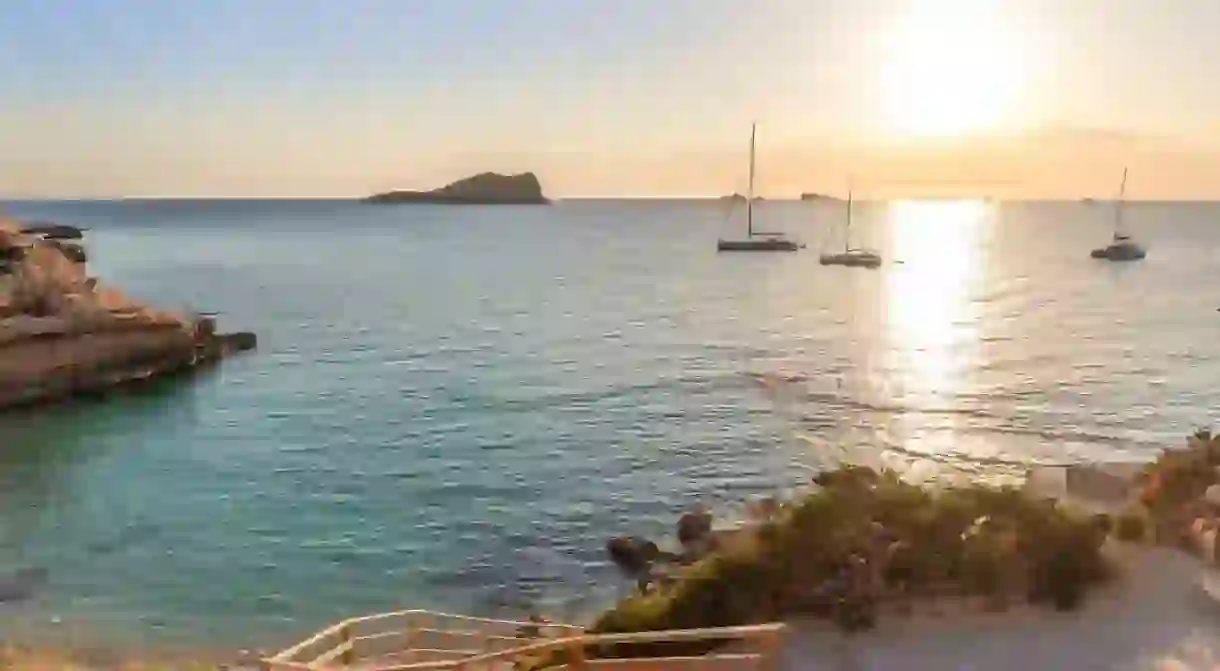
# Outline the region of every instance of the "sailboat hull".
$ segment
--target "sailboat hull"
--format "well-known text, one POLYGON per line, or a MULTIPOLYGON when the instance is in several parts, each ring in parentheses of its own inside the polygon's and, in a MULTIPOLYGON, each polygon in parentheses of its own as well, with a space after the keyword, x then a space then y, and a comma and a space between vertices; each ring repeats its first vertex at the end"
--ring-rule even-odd
POLYGON ((846 221, 845 226, 845 250, 841 253, 821 253, 819 260, 820 264, 825 266, 834 265, 850 267, 860 267, 875 269, 881 265, 881 258, 879 254, 873 251, 859 248, 853 249, 850 243, 850 234, 854 199, 852 185, 849 177, 846 221))
POLYGON ((1115 207, 1114 231, 1112 243, 1105 247, 1092 250, 1090 256, 1095 259, 1102 259, 1112 261, 1133 261, 1145 259, 1146 250, 1134 242, 1129 235, 1122 234, 1122 209, 1125 196, 1128 172, 1125 167, 1115 207))
POLYGON ((881 260, 879 255, 865 252, 852 251, 843 253, 833 254, 822 254, 819 260, 821 265, 836 265, 854 267, 876 268, 881 265, 881 260))
POLYGON ((1122 245, 1111 245, 1107 247, 1092 250, 1090 256, 1095 259, 1101 259, 1113 261, 1133 261, 1145 259, 1146 251, 1142 248, 1135 245, 1127 244, 1122 245))
POLYGON ((756 125, 752 125, 751 129, 749 163, 749 186, 746 200, 747 238, 739 240, 718 240, 717 247, 718 252, 729 251, 752 252, 795 252, 803 246, 776 233, 759 233, 754 230, 753 221, 755 162, 755 149, 756 125))
POLYGON ((761 239, 729 240, 718 240, 717 251, 784 251, 789 252, 799 250, 799 245, 793 241, 780 238, 765 238, 761 239))

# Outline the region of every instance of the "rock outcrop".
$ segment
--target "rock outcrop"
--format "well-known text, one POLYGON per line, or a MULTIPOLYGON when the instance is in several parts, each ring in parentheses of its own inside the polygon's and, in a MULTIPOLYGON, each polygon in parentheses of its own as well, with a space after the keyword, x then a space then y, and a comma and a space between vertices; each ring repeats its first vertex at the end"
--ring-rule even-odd
POLYGON ((26 567, 14 571, 9 574, 0 574, 0 603, 25 601, 33 597, 38 589, 47 581, 48 571, 42 567, 26 567))
POLYGON ((697 506, 694 510, 684 513, 680 518, 677 525, 677 537, 685 552, 689 554, 699 555, 705 551, 712 538, 713 517, 708 510, 701 506, 697 506))
POLYGON ((24 224, 20 229, 21 234, 39 235, 46 239, 78 240, 83 238, 83 231, 78 227, 46 221, 35 221, 24 224))
POLYGON ((656 543, 645 539, 629 535, 612 537, 607 542, 606 547, 607 553, 614 564, 629 577, 636 578, 648 568, 662 553, 656 543))
POLYGON ((531 172, 509 175, 487 172, 463 179, 431 191, 393 191, 372 195, 365 202, 377 204, 404 204, 411 203, 434 204, 545 204, 549 202, 544 195, 538 178, 531 172))
POLYGON ((117 289, 88 276, 83 247, 59 239, 24 233, 17 223, 0 219, 0 408, 59 399, 77 394, 102 392, 114 386, 186 370, 254 346, 253 334, 216 335, 214 320, 155 309, 130 298, 117 289))

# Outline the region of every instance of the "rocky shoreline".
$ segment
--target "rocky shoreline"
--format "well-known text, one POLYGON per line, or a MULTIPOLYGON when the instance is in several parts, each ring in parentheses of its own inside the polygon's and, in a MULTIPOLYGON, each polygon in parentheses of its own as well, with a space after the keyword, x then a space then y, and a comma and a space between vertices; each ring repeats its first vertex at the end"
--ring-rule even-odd
MULTIPOLYGON (((1144 505, 1157 512, 1167 491, 1173 501, 1186 501, 1192 515, 1209 488, 1220 486, 1220 440, 1202 433, 1192 438, 1186 450, 1172 451, 1153 464, 1113 464, 1032 468, 1027 486, 1003 491, 971 490, 965 498, 927 498, 913 488, 856 466, 820 474, 810 484, 823 493, 801 501, 755 500, 743 525, 719 528, 709 511, 698 506, 678 518, 672 541, 658 543, 638 536, 614 536, 605 543, 610 560, 638 582, 640 594, 619 604, 614 623, 604 617, 590 629, 615 631, 633 623, 647 628, 690 628, 692 620, 712 619, 707 624, 720 626, 778 615, 800 629, 785 653, 785 668, 848 668, 852 666, 810 666, 810 659, 825 663, 828 652, 841 649, 852 659, 911 656, 913 669, 940 668, 924 659, 977 658, 969 642, 975 636, 1005 643, 1041 640, 1059 630, 1072 630, 1079 639, 1046 645, 1047 658, 1085 660, 1102 655, 1126 660, 1135 656, 1129 649, 1099 651, 1110 627, 1122 628, 1131 646, 1146 646, 1163 630, 1175 634, 1204 620, 1179 598, 1190 588, 1192 563, 1185 555, 1156 545, 1177 545, 1171 537, 1156 538, 1154 522, 1138 534, 1123 529, 1129 505, 1144 505), (976 541, 1033 533, 1033 544, 1016 545, 1032 551, 1080 533, 1120 570, 1086 601, 1056 605, 1053 610, 1074 610, 1070 616, 1024 603, 1027 590, 994 589, 1020 575, 985 571, 983 584, 968 579, 964 589, 934 594, 911 588, 896 602, 886 598, 875 604, 882 617, 852 609, 853 591, 874 591, 869 573, 845 572, 835 608, 848 622, 804 608, 754 611, 749 595, 770 592, 764 602, 778 597, 790 578, 824 576, 821 571, 807 572, 820 553, 850 550, 847 537, 817 531, 859 526, 862 553, 867 567, 870 547, 878 539, 891 548, 887 565, 901 557, 906 515, 913 513, 920 529, 936 530, 924 525, 947 515, 951 534, 943 539, 975 549, 960 556, 981 568, 993 565, 995 545, 976 541), (740 560, 760 556, 741 544, 774 543, 784 530, 799 532, 788 539, 800 545, 792 563, 775 554, 749 570, 740 560), (1052 534, 1045 533, 1059 505, 1067 505, 1083 515, 1052 534), (995 517, 1014 512, 1017 528, 989 527, 980 507, 995 517), (781 583, 760 582, 761 572, 782 572, 781 583), (922 645, 921 637, 937 636, 941 646, 922 645), (725 592, 702 593, 718 582, 725 592), (1161 621, 1169 612, 1175 619, 1171 625, 1161 621), (843 521, 860 513, 859 523, 843 521), (819 507, 825 515, 808 518, 819 507)), ((240 655, 212 656, 179 655, 165 667, 143 662, 137 668, 245 669, 259 654, 244 650, 240 655)), ((108 663, 106 655, 53 650, 50 659, 67 659, 95 671, 134 667, 108 663)), ((14 671, 43 671, 47 653, 32 649, 12 658, 14 671)), ((907 536, 914 549, 945 548, 944 543, 907 536)), ((918 587, 919 566, 911 565, 903 579, 910 588, 918 587)), ((1087 547, 1063 546, 1075 563, 1087 547)), ((531 668, 551 668, 562 659, 546 658, 531 668)), ((1216 542, 1211 538, 1198 552, 1206 556, 1216 542)), ((1073 570, 1061 577, 1073 581, 1085 578, 1073 570)), ((1062 572, 1065 566, 1054 562, 1046 567, 1062 572)), ((632 652, 646 657, 650 648, 632 652)))
POLYGON ((677 525, 678 552, 668 551, 650 539, 627 535, 611 537, 606 544, 607 557, 638 585, 638 594, 621 602, 594 625, 617 631, 672 626, 672 619, 694 618, 699 626, 737 625, 760 616, 810 615, 808 594, 827 592, 838 613, 826 613, 849 630, 873 627, 872 615, 859 622, 841 617, 851 602, 862 598, 870 607, 897 596, 909 606, 914 598, 952 596, 978 601, 982 611, 1006 610, 1009 604, 1049 602, 1058 610, 1073 610, 1084 600, 1083 584, 1103 584, 1119 576, 1111 551, 1117 545, 1182 549, 1203 560, 1200 569, 1218 571, 1220 558, 1220 437, 1201 430, 1189 438, 1185 449, 1168 449, 1154 461, 1031 468, 1022 487, 993 489, 975 485, 931 493, 863 467, 847 467, 815 476, 813 492, 786 503, 769 498, 755 502, 744 526, 715 530, 711 515, 700 507, 683 515, 677 525), (701 609, 685 609, 696 596, 746 603, 746 608, 728 610, 704 623, 701 609), (837 555, 859 558, 863 570, 809 570, 816 560, 837 555), (787 592, 796 597, 778 605, 772 601, 787 592), (720 586, 710 596, 698 594, 713 583, 720 586), (757 603, 745 593, 769 593, 757 603), (929 534, 944 537, 929 546, 929 534))
POLYGON ((66 225, 41 223, 24 227, 17 222, 0 218, 0 410, 58 401, 77 396, 103 394, 112 389, 195 370, 233 354, 257 347, 256 335, 246 332, 227 334, 216 332, 216 318, 163 311, 130 298, 117 289, 89 276, 81 230, 66 225))

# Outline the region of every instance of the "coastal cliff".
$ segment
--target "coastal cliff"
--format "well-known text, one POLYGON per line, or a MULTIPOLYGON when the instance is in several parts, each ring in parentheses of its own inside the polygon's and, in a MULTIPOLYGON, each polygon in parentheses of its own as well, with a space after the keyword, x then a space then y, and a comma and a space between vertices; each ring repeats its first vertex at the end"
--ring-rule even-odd
POLYGON ((45 237, 25 231, 14 222, 0 218, 0 409, 103 391, 118 385, 191 369, 216 360, 232 352, 254 347, 254 334, 217 335, 214 320, 159 310, 127 297, 122 292, 87 275, 83 247, 65 244, 55 235, 45 237))
POLYGON ((550 201, 544 196, 540 182, 535 174, 531 172, 509 175, 487 172, 453 182, 443 187, 428 191, 393 191, 376 194, 365 199, 366 203, 379 204, 546 204, 550 201))

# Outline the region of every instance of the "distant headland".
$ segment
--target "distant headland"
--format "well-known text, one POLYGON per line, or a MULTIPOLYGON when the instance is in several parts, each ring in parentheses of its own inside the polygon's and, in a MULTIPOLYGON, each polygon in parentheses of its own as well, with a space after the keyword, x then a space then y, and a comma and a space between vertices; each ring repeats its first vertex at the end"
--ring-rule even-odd
POLYGON ((800 194, 800 200, 805 201, 812 201, 829 200, 835 201, 840 200, 833 196, 812 192, 804 192, 800 194))
POLYGON ((453 182, 443 187, 427 191, 392 191, 375 194, 365 199, 365 203, 380 204, 529 204, 548 204, 549 200, 544 196, 541 185, 536 175, 531 172, 509 175, 487 172, 453 182))

